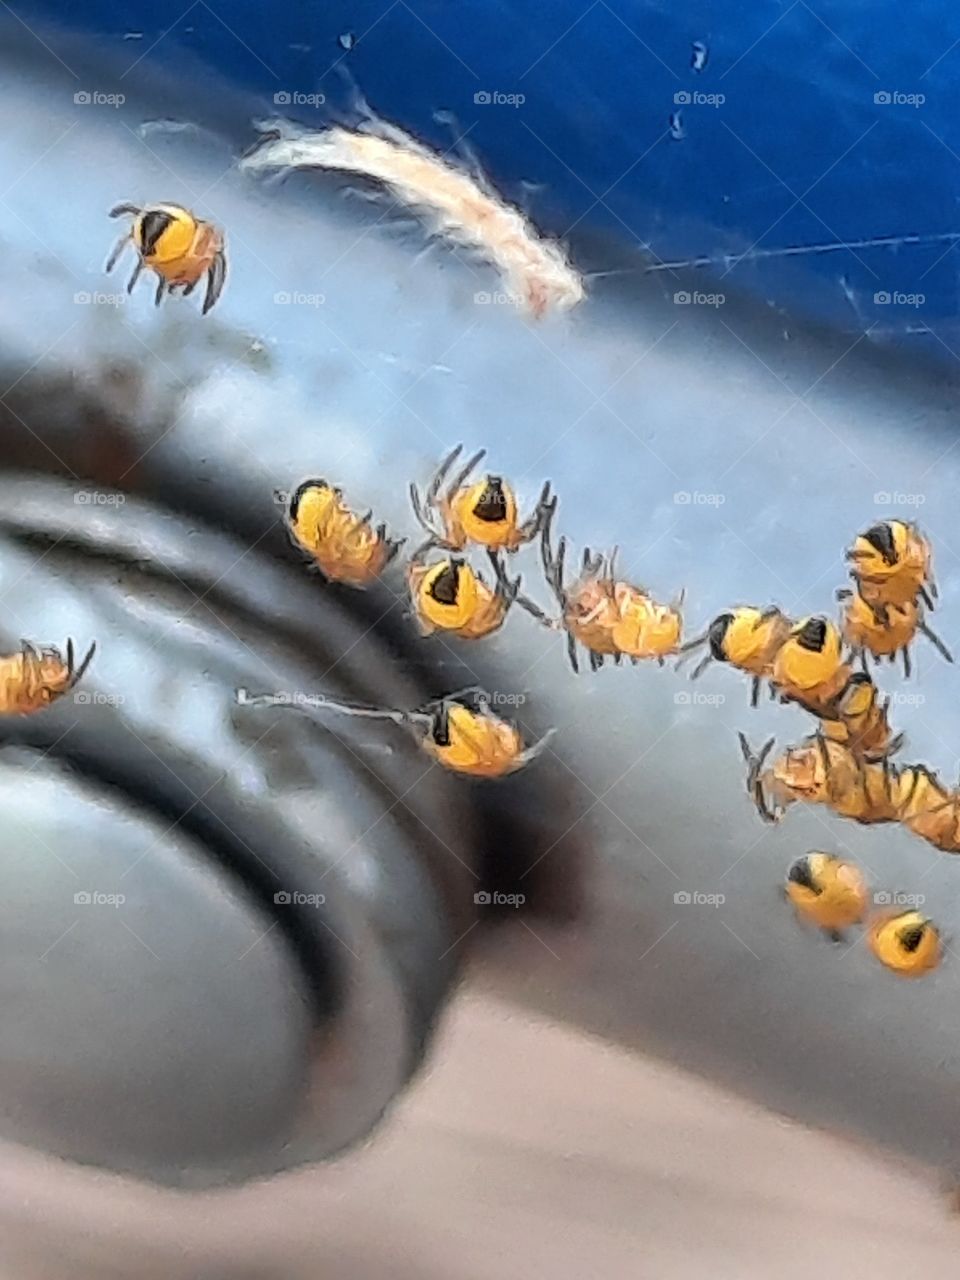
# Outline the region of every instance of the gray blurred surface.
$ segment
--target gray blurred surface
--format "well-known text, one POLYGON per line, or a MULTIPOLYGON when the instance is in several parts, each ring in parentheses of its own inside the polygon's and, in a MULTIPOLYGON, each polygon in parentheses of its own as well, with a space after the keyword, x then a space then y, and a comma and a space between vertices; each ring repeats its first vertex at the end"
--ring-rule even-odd
POLYGON ((799 1280, 868 1275, 874 1280, 898 1280, 918 1272, 935 1280, 955 1276, 959 1226, 945 1196, 929 1180, 828 1135, 787 1123, 713 1086, 536 1015, 524 1015, 475 991, 465 994, 441 1036, 431 1067, 402 1102, 376 1142, 339 1162, 226 1193, 186 1196, 140 1187, 0 1148, 0 1263, 8 1280, 299 1280, 330 1274, 348 1280, 576 1280, 596 1276, 617 1280, 799 1280))
POLYGON ((64 768, 38 774, 39 757, 6 751, 0 759, 0 807, 4 813, 2 1006, 0 1081, 5 1135, 116 1167, 141 1165, 145 1148, 157 1165, 233 1162, 269 1145, 278 1129, 289 1135, 298 1109, 309 1029, 298 974, 282 942, 228 881, 205 862, 184 836, 147 819, 118 811, 113 796, 82 784, 64 768), (239 1027, 257 1028, 239 1039, 239 1027))

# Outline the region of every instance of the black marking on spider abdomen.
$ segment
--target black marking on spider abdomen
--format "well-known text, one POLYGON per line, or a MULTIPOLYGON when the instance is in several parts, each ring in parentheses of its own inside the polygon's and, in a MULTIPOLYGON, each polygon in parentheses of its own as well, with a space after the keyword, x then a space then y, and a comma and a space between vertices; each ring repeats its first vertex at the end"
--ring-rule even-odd
POLYGON ((449 702, 444 701, 435 707, 431 736, 435 745, 442 747, 450 746, 449 702))
POLYGON ((797 643, 803 648, 812 652, 822 652, 826 641, 827 633, 827 623, 825 619, 818 617, 811 617, 797 634, 797 643))
POLYGON ((910 953, 916 952, 923 938, 926 931, 926 924, 918 923, 901 929, 898 935, 904 950, 910 953))
POLYGON ((734 620, 734 615, 728 612, 720 615, 711 622, 708 631, 709 646, 711 655, 716 661, 725 662, 729 660, 724 650, 723 645, 728 628, 734 620))
POLYGON ((430 596, 441 605, 452 606, 457 603, 459 591, 459 584, 461 564, 454 561, 446 563, 441 571, 433 580, 428 588, 430 596))
POLYGON ((887 565, 892 566, 897 563, 897 555, 894 542, 893 529, 889 522, 881 522, 871 527, 862 535, 864 540, 870 544, 881 556, 887 565))
POLYGON ((809 890, 816 894, 823 893, 822 887, 813 880, 809 857, 804 857, 797 860, 790 868, 788 874, 788 880, 809 890))
POLYGON ((141 247, 144 256, 149 256, 153 251, 159 239, 175 220, 171 214, 161 210, 150 210, 142 215, 140 219, 139 228, 141 247))
POLYGON ((484 522, 491 523, 503 522, 506 518, 506 509, 507 505, 502 483, 502 477, 488 476, 486 480, 486 486, 480 497, 473 507, 473 513, 476 518, 484 522))
POLYGON ((309 491, 313 489, 325 489, 330 488, 324 479, 314 478, 306 480, 299 485, 291 497, 288 512, 291 522, 296 520, 302 498, 309 491))

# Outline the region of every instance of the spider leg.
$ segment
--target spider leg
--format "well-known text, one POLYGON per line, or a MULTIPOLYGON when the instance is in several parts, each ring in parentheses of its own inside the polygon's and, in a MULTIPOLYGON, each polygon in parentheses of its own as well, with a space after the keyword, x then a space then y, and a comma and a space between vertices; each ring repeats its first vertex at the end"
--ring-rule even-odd
POLYGON ((525 749, 516 759, 516 768, 523 767, 542 755, 549 745, 556 732, 556 728, 551 728, 535 743, 525 749))
POLYGON ((759 677, 754 677, 752 680, 751 695, 751 707, 758 707, 761 688, 761 682, 759 677))
POLYGON ((155 297, 155 306, 159 306, 163 298, 166 286, 165 280, 161 277, 159 278, 155 297))
MULTIPOLYGON (((561 629, 562 621, 550 617, 524 593, 519 592, 516 596, 516 603, 535 619, 548 629, 555 631, 561 629)), ((568 634, 568 638, 572 640, 574 638, 568 634)), ((519 579, 517 584, 519 588, 519 579)))
POLYGON ((575 637, 568 630, 567 635, 567 647, 569 660, 575 674, 579 674, 580 670, 575 637))
POLYGON ((690 654, 707 643, 709 636, 706 631, 700 635, 692 639, 681 645, 678 651, 680 656, 675 666, 675 670, 679 670, 681 666, 685 663, 690 654))
POLYGON ((774 745, 775 738, 769 739, 758 756, 754 754, 744 734, 739 732, 738 736, 743 756, 748 767, 747 782, 747 793, 752 796, 759 815, 765 822, 772 823, 779 821, 780 816, 768 806, 762 783, 762 772, 764 764, 774 745))
POLYGON ((226 278, 227 270, 225 256, 222 251, 217 253, 207 273, 208 282, 207 289, 202 309, 202 314, 206 315, 218 300, 222 293, 226 278))
POLYGON ((905 678, 909 678, 911 674, 911 663, 909 651, 909 646, 905 645, 902 650, 902 654, 904 673, 905 678))
POLYGON ((422 550, 427 550, 430 546, 441 544, 443 540, 441 536, 428 518, 421 502, 420 494, 415 484, 411 482, 409 490, 411 502, 416 520, 429 535, 429 540, 422 550))
POLYGON ((604 660, 603 655, 597 654, 592 650, 588 650, 591 671, 597 671, 603 666, 604 660))
POLYGON ((511 580, 506 574, 503 564, 497 551, 493 549, 488 549, 487 554, 494 570, 496 581, 496 592, 505 605, 504 613, 517 600, 521 581, 519 575, 515 580, 511 580))
POLYGON ((68 669, 72 669, 72 673, 69 687, 74 687, 84 675, 90 664, 96 652, 96 642, 93 642, 87 652, 82 659, 78 667, 73 670, 73 650, 72 639, 68 643, 68 669))
POLYGON ((132 241, 129 233, 125 234, 117 241, 112 250, 105 265, 105 270, 107 273, 111 272, 119 259, 126 245, 132 241))
POLYGON ((545 521, 555 510, 557 502, 557 497, 551 494, 551 482, 545 482, 533 514, 530 519, 521 526, 518 531, 520 539, 524 542, 532 541, 540 531, 545 521))
POLYGON ((376 535, 378 540, 385 548, 384 567, 392 561, 397 555, 402 547, 406 542, 406 538, 390 539, 387 535, 387 527, 385 523, 380 523, 376 529, 376 535))
MULTIPOLYGON (((934 601, 926 585, 920 587, 920 595, 926 606, 931 610, 935 608, 934 601)), ((931 588, 934 584, 930 584, 931 588)), ((936 593, 934 590, 934 597, 936 593)))
POLYGON ((714 661, 712 654, 708 653, 697 665, 691 674, 691 679, 696 679, 700 677, 707 668, 714 661))
POLYGON ((818 749, 824 769, 825 776, 829 774, 830 768, 830 758, 826 740, 819 725, 814 737, 816 738, 818 749))
POLYGON ((947 661, 953 663, 953 657, 942 641, 932 630, 924 620, 919 623, 919 629, 923 635, 930 640, 945 659, 947 661))
POLYGON ((137 261, 131 276, 126 287, 128 295, 131 294, 142 272, 144 264, 142 257, 138 256, 137 261))
POLYGON ((426 500, 426 505, 432 508, 438 497, 444 480, 450 469, 463 451, 463 443, 456 445, 441 462, 431 481, 427 491, 426 500))
POLYGON ((486 449, 481 449, 468 460, 447 486, 446 495, 447 502, 451 501, 464 484, 470 474, 486 455, 486 449))
POLYGON ((616 563, 619 552, 619 546, 614 546, 607 560, 607 567, 606 576, 609 588, 611 593, 616 580, 616 563))
POLYGON ((560 537, 555 556, 550 543, 550 536, 552 520, 548 520, 542 531, 541 542, 541 555, 545 578, 563 612, 566 608, 566 593, 563 585, 564 569, 567 546, 565 535, 560 537))

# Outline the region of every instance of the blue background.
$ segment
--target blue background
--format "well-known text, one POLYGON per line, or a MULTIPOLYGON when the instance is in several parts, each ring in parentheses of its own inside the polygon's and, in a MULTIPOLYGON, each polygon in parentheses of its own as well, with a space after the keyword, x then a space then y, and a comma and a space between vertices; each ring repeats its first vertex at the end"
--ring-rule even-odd
MULTIPOLYGON (((951 363, 960 346, 956 249, 952 241, 744 261, 727 274, 723 254, 892 236, 955 234, 959 137, 956 86, 960 55, 960 15, 937 0, 905 7, 887 0, 808 4, 805 0, 759 0, 749 5, 645 3, 641 0, 561 0, 534 6, 483 0, 361 0, 355 3, 157 3, 86 0, 65 16, 57 6, 18 0, 15 14, 57 52, 68 28, 89 34, 126 86, 160 69, 184 76, 183 113, 197 119, 211 115, 227 84, 252 96, 268 114, 276 92, 326 93, 331 104, 346 108, 351 94, 336 68, 344 65, 376 111, 446 149, 462 130, 493 180, 554 233, 569 237, 586 269, 706 255, 721 261, 701 270, 786 312, 798 310, 855 334, 924 350, 951 363), (526 95, 521 107, 475 103, 479 92, 526 95), (924 94, 921 106, 875 103, 876 93, 924 94), (923 294, 922 305, 876 304, 877 293, 923 294), (676 93, 724 95, 721 105, 675 103, 676 93), (707 66, 698 74, 691 64, 696 40, 708 46, 707 66), (452 112, 454 124, 437 121, 436 112, 452 112), (355 38, 349 51, 338 40, 347 33, 355 38)), ((327 113, 283 108, 311 124, 321 124, 327 113)))

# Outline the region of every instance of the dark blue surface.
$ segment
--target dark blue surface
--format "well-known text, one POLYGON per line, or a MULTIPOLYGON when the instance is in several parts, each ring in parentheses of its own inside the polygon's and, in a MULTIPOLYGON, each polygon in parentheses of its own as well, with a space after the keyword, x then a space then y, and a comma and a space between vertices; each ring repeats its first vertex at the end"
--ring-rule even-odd
MULTIPOLYGON (((960 14, 940 0, 904 6, 885 0, 807 4, 805 0, 758 0, 754 4, 650 3, 636 0, 558 0, 541 7, 484 0, 386 0, 268 5, 252 0, 186 7, 143 0, 86 0, 65 16, 58 5, 18 0, 15 12, 70 64, 69 41, 47 24, 61 22, 92 35, 128 87, 149 70, 195 68, 197 60, 272 109, 275 92, 322 93, 342 107, 350 96, 335 68, 342 63, 379 113, 447 148, 457 132, 469 130, 469 142, 497 183, 557 234, 571 236, 588 268, 612 262, 616 241, 631 255, 646 245, 659 260, 709 255, 721 261, 703 273, 725 276, 724 254, 893 236, 949 236, 955 232, 960 152, 956 87, 960 65, 960 14), (521 106, 475 103, 479 92, 526 95, 521 106), (925 95, 920 105, 875 103, 876 93, 925 95), (720 105, 675 103, 681 93, 725 96, 720 105), (693 44, 707 45, 706 67, 693 70, 693 44), (437 122, 436 111, 452 112, 456 126, 437 122), (338 40, 348 33, 356 39, 349 51, 338 40), (588 233, 603 236, 608 253, 588 233)), ((959 352, 957 249, 947 242, 744 260, 724 279, 785 310, 801 309, 855 335, 872 328, 871 340, 918 345, 952 363, 951 349, 959 352), (923 294, 921 305, 875 303, 875 293, 923 294)), ((192 71, 183 114, 203 116, 203 95, 217 92, 192 71)), ((323 110, 283 106, 282 112, 319 125, 328 117, 323 110)))

